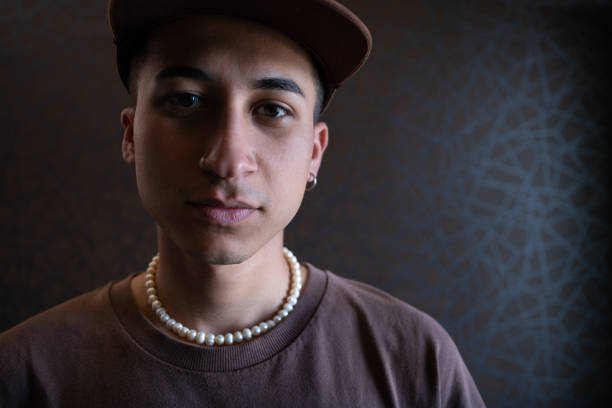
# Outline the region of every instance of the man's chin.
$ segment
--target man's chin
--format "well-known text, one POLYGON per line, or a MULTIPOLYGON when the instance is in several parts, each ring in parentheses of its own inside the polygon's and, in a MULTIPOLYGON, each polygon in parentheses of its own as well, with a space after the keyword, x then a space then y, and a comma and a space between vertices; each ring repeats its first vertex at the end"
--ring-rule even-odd
POLYGON ((243 263, 250 258, 252 254, 248 253, 245 249, 231 248, 221 248, 216 246, 214 247, 209 247, 192 251, 190 251, 190 255, 203 263, 211 265, 234 265, 243 263))

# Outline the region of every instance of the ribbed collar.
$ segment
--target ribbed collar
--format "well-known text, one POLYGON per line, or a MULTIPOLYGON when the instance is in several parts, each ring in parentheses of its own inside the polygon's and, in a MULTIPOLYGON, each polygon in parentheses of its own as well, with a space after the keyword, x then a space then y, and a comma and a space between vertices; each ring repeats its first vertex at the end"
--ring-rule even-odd
POLYGON ((311 320, 321 301, 327 286, 328 274, 309 264, 305 263, 309 270, 308 278, 297 305, 287 319, 267 333, 253 340, 237 345, 222 347, 210 347, 194 345, 177 340, 154 326, 138 309, 132 296, 130 288, 130 281, 133 275, 113 284, 110 290, 110 300, 117 318, 130 338, 149 353, 172 365, 191 370, 207 372, 219 372, 236 370, 254 365, 268 359, 290 345, 300 334, 311 320))

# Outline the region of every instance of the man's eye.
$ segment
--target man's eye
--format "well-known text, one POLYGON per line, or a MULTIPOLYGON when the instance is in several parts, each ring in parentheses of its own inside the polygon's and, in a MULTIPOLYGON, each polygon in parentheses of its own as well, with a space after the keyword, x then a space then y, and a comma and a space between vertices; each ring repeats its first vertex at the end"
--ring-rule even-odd
POLYGON ((179 108, 190 109, 194 109, 198 108, 202 105, 202 101, 200 96, 195 94, 189 93, 180 93, 169 97, 168 102, 174 107, 179 108))
POLYGON ((289 115, 289 111, 281 106, 274 104, 270 103, 259 106, 256 110, 257 114, 272 118, 281 118, 289 115))

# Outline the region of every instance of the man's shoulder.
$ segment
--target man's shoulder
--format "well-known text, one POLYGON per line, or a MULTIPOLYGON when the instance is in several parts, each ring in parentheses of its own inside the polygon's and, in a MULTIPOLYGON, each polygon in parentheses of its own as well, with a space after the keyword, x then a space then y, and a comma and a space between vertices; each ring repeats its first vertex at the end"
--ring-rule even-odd
POLYGON ((448 334, 436 320, 420 309, 390 294, 367 283, 350 279, 328 272, 330 283, 329 288, 333 293, 332 299, 343 304, 350 306, 347 312, 356 314, 371 321, 374 325, 378 325, 393 329, 394 328, 402 331, 411 330, 415 333, 432 337, 447 338, 448 334))
MULTIPOLYGON (((346 278, 327 272, 329 278, 327 292, 321 307, 322 314, 319 320, 328 322, 325 328, 330 331, 340 331, 343 337, 350 337, 353 344, 358 342, 360 351, 366 350, 366 359, 370 356, 376 356, 376 361, 382 363, 381 376, 396 385, 396 389, 413 390, 413 394, 402 395, 408 401, 414 401, 413 405, 434 406, 467 406, 480 407, 484 405, 471 376, 454 342, 444 328, 433 318, 426 313, 387 293, 368 284, 346 278)), ((355 345, 339 342, 351 351, 351 358, 355 358, 355 345)))
POLYGON ((421 360, 424 355, 433 353, 436 358, 454 365, 460 358, 456 345, 449 334, 436 319, 425 312, 386 292, 366 283, 345 278, 327 271, 329 275, 328 295, 322 305, 326 311, 327 318, 330 319, 334 316, 342 316, 344 323, 363 340, 369 338, 389 355, 397 354, 406 356, 406 361, 421 360))
POLYGON ((9 349, 27 348, 37 343, 55 341, 59 338, 65 338, 86 335, 99 328, 101 323, 108 319, 110 308, 109 290, 111 283, 75 297, 33 316, 0 334, 0 353, 5 353, 9 349))
MULTIPOLYGON (((68 300, 36 315, 0 334, 0 406, 33 406, 35 399, 46 399, 54 397, 50 393, 56 392, 58 385, 64 386, 82 381, 87 385, 89 380, 88 373, 101 367, 117 349, 117 343, 114 339, 120 338, 121 329, 112 304, 110 294, 112 282, 104 286, 68 300)), ((56 405, 50 402, 47 406, 56 405)))

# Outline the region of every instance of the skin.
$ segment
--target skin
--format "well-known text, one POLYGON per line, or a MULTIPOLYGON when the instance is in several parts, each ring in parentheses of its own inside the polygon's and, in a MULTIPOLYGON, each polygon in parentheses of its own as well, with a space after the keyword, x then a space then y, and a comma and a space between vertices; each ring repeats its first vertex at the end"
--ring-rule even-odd
MULTIPOLYGON (((310 173, 317 174, 328 139, 328 128, 324 122, 312 123, 316 94, 313 68, 307 54, 296 44, 281 34, 259 25, 241 20, 208 16, 194 16, 165 26, 153 36, 145 58, 139 66, 135 105, 120 112, 124 133, 122 148, 124 161, 134 166, 139 194, 145 208, 156 221, 160 262, 157 280, 159 296, 171 316, 193 329, 221 334, 237 330, 271 318, 281 305, 289 284, 289 268, 282 254, 283 231, 299 209, 310 173), (219 206, 248 207, 249 216, 236 223, 219 223, 206 212, 219 206), (183 69, 166 69, 178 66, 203 71, 207 78, 194 78, 183 69), (283 89, 279 84, 296 84, 299 89, 283 89)), ((144 290, 144 273, 132 279, 132 292, 139 309, 155 324, 162 327, 146 302, 144 290)))

